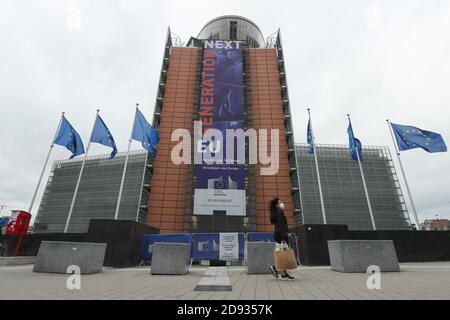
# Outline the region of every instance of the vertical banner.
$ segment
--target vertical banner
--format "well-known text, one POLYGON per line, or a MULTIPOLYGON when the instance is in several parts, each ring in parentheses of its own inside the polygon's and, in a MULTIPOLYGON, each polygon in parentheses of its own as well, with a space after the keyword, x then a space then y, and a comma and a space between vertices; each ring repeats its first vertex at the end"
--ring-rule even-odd
POLYGON ((202 134, 201 141, 196 141, 195 152, 201 151, 201 161, 195 165, 196 184, 194 198, 194 214, 203 215, 224 214, 222 215, 244 216, 246 212, 245 197, 245 163, 237 161, 239 157, 236 151, 241 150, 237 146, 234 138, 226 141, 227 131, 244 130, 244 103, 242 49, 240 41, 205 40, 204 45, 202 68, 202 80, 199 115, 202 127, 202 134), (226 149, 228 143, 233 147, 234 158, 228 160, 226 149))

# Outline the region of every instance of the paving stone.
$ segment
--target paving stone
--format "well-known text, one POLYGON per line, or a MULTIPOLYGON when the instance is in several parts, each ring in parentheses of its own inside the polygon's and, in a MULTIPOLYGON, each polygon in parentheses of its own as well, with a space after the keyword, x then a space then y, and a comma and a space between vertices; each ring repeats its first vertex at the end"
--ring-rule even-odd
POLYGON ((296 278, 292 281, 277 280, 270 275, 248 275, 243 267, 234 267, 222 268, 227 272, 232 289, 228 292, 199 292, 193 291, 203 276, 220 277, 220 272, 203 267, 192 267, 190 273, 181 277, 166 275, 149 275, 150 267, 120 269, 104 268, 103 273, 81 275, 81 290, 68 290, 66 286, 67 278, 71 275, 59 274, 33 273, 32 266, 0 266, 0 299, 12 300, 43 299, 153 299, 182 299, 195 300, 218 299, 222 300, 237 299, 333 299, 337 300, 388 299, 450 299, 450 263, 435 262, 437 263, 404 263, 400 265, 402 272, 388 273, 380 273, 381 289, 367 289, 366 282, 370 274, 354 273, 339 273, 331 271, 329 267, 303 267, 291 272, 296 278))

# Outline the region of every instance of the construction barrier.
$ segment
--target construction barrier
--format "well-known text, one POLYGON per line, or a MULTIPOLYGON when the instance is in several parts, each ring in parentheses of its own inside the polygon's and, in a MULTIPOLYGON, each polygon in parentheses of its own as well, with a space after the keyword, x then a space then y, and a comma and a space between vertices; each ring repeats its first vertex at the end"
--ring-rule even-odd
POLYGON ((194 261, 203 260, 244 260, 244 253, 245 233, 197 233, 192 235, 193 237, 193 255, 192 257, 194 261), (237 244, 237 248, 224 247, 226 244, 221 243, 221 235, 223 238, 224 234, 230 236, 235 235, 238 240, 237 244), (232 253, 233 249, 236 251, 233 257, 227 255, 227 251, 232 253), (222 246, 222 252, 220 251, 222 246))
MULTIPOLYGON (((189 244, 189 255, 193 261, 207 260, 226 261, 242 261, 246 259, 245 250, 245 245, 247 241, 258 242, 262 241, 267 242, 275 242, 273 233, 255 232, 251 232, 246 234, 242 233, 205 233, 183 234, 152 234, 143 236, 141 244, 141 263, 151 261, 153 248, 153 244, 157 242, 178 243, 185 243, 189 244)), ((290 246, 294 251, 298 261, 299 253, 297 242, 297 238, 295 234, 290 234, 290 246)))

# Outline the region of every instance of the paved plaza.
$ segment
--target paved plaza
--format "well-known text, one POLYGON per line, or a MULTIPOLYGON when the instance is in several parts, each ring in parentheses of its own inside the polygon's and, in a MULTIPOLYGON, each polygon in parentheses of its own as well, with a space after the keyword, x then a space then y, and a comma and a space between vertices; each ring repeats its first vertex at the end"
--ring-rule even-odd
POLYGON ((214 273, 214 268, 193 266, 188 275, 176 276, 150 275, 150 267, 141 267, 121 269, 105 268, 102 273, 81 276, 81 289, 68 290, 66 284, 69 275, 37 273, 32 273, 32 265, 18 266, 0 266, 0 299, 193 299, 197 300, 220 299, 320 299, 450 299, 450 262, 434 262, 432 263, 401 263, 401 272, 381 273, 381 289, 368 289, 366 283, 369 275, 331 272, 329 267, 301 267, 291 273, 296 277, 294 281, 277 280, 271 275, 248 275, 242 267, 221 268, 221 274, 229 278, 232 291, 199 291, 195 290, 199 283, 205 282, 205 278, 214 273))

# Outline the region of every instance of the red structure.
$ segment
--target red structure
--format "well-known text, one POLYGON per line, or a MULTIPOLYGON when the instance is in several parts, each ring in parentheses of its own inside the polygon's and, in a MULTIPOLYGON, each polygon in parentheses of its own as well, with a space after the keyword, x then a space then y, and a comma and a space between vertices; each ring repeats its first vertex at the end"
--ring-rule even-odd
POLYGON ((27 232, 31 218, 31 214, 25 211, 16 210, 12 212, 10 221, 6 228, 5 235, 11 235, 19 237, 17 243, 13 256, 17 256, 23 241, 23 239, 27 232))

